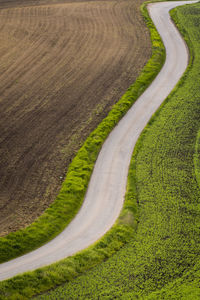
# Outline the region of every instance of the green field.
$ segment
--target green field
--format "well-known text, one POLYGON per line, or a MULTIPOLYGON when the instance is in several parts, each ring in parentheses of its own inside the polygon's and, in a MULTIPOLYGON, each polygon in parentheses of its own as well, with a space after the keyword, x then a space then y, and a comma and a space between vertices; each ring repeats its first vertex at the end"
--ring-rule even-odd
POLYGON ((136 162, 136 176, 137 198, 139 205, 139 221, 137 232, 128 244, 111 258, 87 273, 60 287, 46 295, 40 297, 37 299, 112 299, 116 298, 131 299, 200 299, 200 262, 199 258, 200 248, 200 190, 199 186, 200 170, 200 83, 200 4, 177 8, 173 15, 179 27, 186 38, 190 48, 191 56, 189 68, 179 86, 165 102, 159 111, 153 118, 139 140, 134 155, 136 162))

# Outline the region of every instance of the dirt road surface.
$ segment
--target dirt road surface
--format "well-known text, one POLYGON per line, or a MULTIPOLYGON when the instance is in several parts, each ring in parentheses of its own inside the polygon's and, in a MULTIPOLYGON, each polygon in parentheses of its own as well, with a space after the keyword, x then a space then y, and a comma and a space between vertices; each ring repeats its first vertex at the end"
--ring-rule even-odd
POLYGON ((188 54, 186 46, 180 35, 170 19, 168 12, 171 8, 181 5, 187 2, 163 2, 149 5, 150 14, 163 39, 167 52, 165 64, 161 71, 152 84, 138 100, 110 134, 103 147, 98 158, 89 186, 85 200, 81 209, 75 218, 63 232, 53 240, 42 247, 28 254, 1 265, 0 270, 0 279, 2 280, 26 271, 35 269, 42 266, 50 264, 63 258, 69 256, 86 247, 98 239, 112 226, 120 212, 123 202, 129 165, 132 152, 139 135, 152 115, 157 109, 176 84, 186 68, 188 61, 188 54))

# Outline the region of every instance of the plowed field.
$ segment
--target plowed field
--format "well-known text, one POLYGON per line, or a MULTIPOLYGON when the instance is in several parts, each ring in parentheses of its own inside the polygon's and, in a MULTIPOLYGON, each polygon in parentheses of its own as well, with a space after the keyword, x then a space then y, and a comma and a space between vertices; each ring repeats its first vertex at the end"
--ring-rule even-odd
POLYGON ((91 131, 103 118, 112 106, 133 82, 150 55, 150 43, 148 33, 141 16, 139 8, 143 0, 109 1, 87 1, 58 3, 33 1, 1 1, 0 0, 0 236, 4 235, 27 225, 43 212, 54 199, 60 188, 64 175, 71 160, 80 145, 91 131))

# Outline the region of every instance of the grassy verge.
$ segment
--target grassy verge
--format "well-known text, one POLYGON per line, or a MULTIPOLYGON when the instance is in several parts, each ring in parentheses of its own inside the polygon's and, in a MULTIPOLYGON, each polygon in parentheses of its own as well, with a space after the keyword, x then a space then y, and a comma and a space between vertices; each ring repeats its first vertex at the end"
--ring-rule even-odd
MULTIPOLYGON (((80 150, 70 166, 64 183, 60 192, 54 204, 34 223, 25 229, 9 235, 0 239, 0 252, 1 261, 5 261, 27 252, 43 244, 60 232, 74 216, 80 207, 84 196, 94 163, 104 140, 112 129, 157 75, 165 60, 165 49, 155 28, 149 16, 145 5, 142 5, 142 12, 146 22, 150 30, 152 43, 152 56, 133 85, 128 90, 103 121, 90 135, 80 150)), ((137 224, 137 208, 135 195, 134 172, 134 168, 135 164, 133 159, 131 163, 132 166, 128 181, 128 189, 124 206, 120 216, 113 228, 99 241, 96 244, 74 256, 66 259, 58 263, 14 278, 0 283, 0 299, 25 299, 33 295, 51 288, 58 284, 68 281, 109 257, 127 242, 130 238, 134 229, 137 224)))
POLYGON ((200 79, 199 75, 200 65, 200 3, 191 6, 179 7, 171 14, 186 39, 191 51, 190 64, 180 83, 151 120, 139 140, 134 151, 133 159, 135 159, 133 178, 136 184, 136 197, 139 203, 138 213, 139 219, 137 231, 127 244, 119 251, 105 262, 72 281, 56 289, 47 295, 37 297, 41 299, 182 299, 200 299, 200 263, 199 259, 200 247, 200 189, 196 177, 197 171, 194 165, 194 160, 198 160, 197 152, 200 123, 199 117, 200 113, 200 79))

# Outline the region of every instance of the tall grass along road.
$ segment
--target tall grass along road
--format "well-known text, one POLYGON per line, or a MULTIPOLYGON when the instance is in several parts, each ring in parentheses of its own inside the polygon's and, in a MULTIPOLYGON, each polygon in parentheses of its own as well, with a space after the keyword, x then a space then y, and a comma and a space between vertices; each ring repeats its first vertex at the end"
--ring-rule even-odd
POLYGON ((6 263, 1 264, 0 279, 3 280, 11 277, 17 274, 32 270, 50 264, 63 258, 71 255, 85 248, 100 238, 114 223, 119 214, 122 207, 126 186, 126 180, 132 152, 135 144, 141 132, 153 114, 158 108, 176 84, 186 68, 188 59, 187 49, 184 42, 169 17, 169 10, 177 6, 192 2, 185 1, 181 2, 169 2, 150 4, 148 7, 151 17, 161 35, 166 48, 166 61, 162 70, 151 85, 132 107, 126 115, 118 124, 109 136, 103 146, 96 163, 85 199, 82 207, 77 215, 67 228, 58 236, 53 240, 37 250, 6 263))

